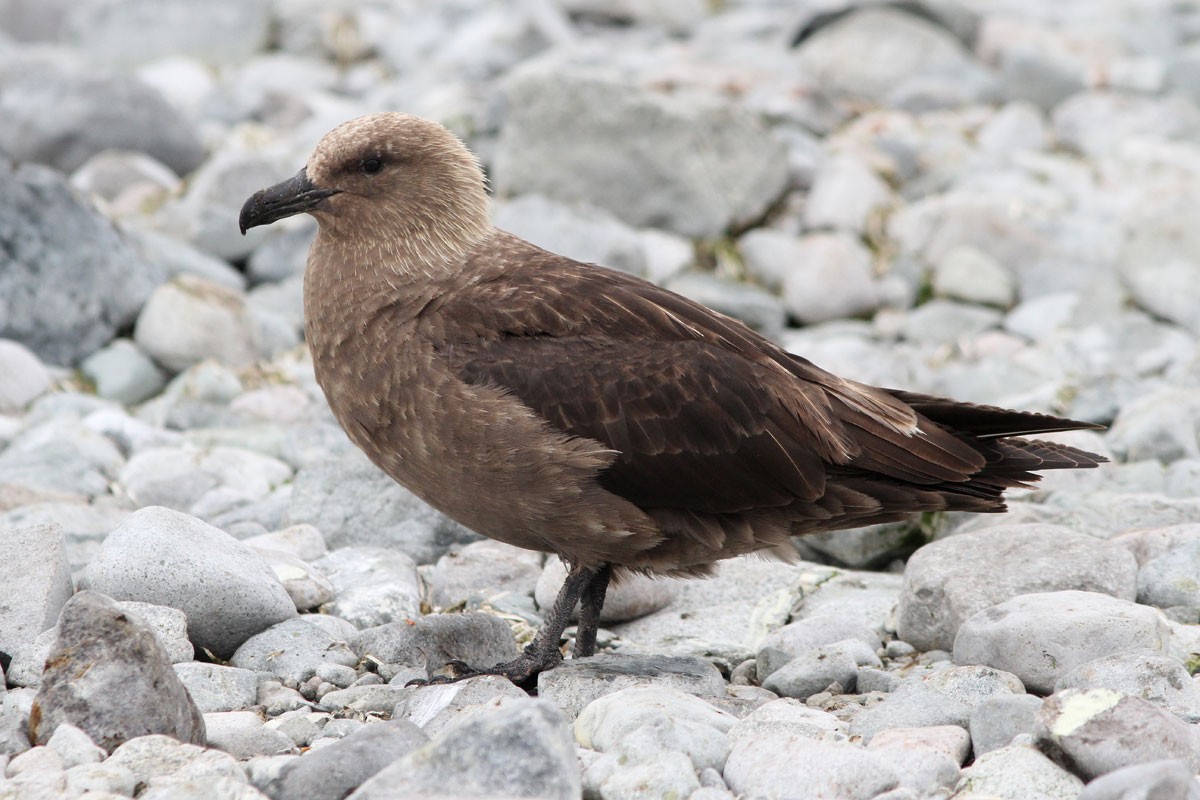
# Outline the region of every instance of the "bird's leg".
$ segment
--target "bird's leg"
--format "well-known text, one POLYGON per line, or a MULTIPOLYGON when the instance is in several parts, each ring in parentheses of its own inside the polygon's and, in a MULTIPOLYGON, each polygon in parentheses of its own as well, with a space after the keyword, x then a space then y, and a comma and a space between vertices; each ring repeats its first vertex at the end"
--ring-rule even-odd
POLYGON ((606 563, 599 568, 592 579, 583 589, 580 598, 580 610, 573 654, 574 658, 591 657, 595 652, 597 631, 599 619, 612 573, 612 565, 606 563))
MULTIPOLYGON (((453 676, 437 676, 427 681, 419 680, 410 681, 409 685, 428 683, 449 683, 481 675, 497 675, 506 677, 520 687, 530 689, 535 685, 539 673, 555 666, 562 661, 559 642, 577 602, 584 591, 604 568, 574 566, 570 570, 567 577, 541 627, 531 643, 526 646, 518 658, 489 668, 475 669, 460 661, 453 661, 448 663, 457 673, 453 676)), ((608 579, 606 575, 603 582, 606 587, 608 579)), ((602 603, 603 591, 601 587, 600 596, 602 603)), ((594 643, 594 624, 592 637, 594 643)))

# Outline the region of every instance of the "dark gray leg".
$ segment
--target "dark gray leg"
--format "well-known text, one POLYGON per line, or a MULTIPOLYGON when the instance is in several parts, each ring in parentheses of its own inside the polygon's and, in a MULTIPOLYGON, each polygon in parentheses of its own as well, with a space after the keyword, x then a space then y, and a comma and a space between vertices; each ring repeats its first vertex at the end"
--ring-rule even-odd
POLYGON ((593 578, 584 588, 581 594, 579 620, 573 652, 574 659, 594 656, 599 619, 612 573, 612 564, 604 564, 596 572, 593 578))

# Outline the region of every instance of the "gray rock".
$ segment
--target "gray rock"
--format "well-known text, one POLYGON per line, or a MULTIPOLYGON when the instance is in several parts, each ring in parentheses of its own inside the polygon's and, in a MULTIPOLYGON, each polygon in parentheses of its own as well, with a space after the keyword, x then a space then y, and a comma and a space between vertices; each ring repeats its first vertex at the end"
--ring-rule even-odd
POLYGON ((737 246, 747 272, 754 280, 772 291, 778 292, 782 288, 785 278, 806 256, 806 250, 800 238, 786 231, 763 227, 752 229, 738 239, 737 246))
POLYGON ((1200 784, 1185 762, 1179 759, 1164 759, 1124 767, 1108 773, 1089 782, 1077 800, 1152 800, 1156 798, 1178 798, 1182 800, 1200 800, 1200 784))
POLYGON ((550 703, 540 700, 513 700, 494 708, 481 708, 447 728, 425 745, 404 755, 361 785, 350 797, 354 800, 396 800, 418 796, 444 794, 451 785, 455 796, 484 798, 494 796, 537 797, 549 800, 573 800, 581 794, 579 767, 567 725, 561 714, 550 703))
POLYGON ((118 608, 144 623, 152 630, 173 664, 178 664, 191 661, 194 655, 194 649, 187 635, 187 617, 185 613, 175 608, 134 601, 117 601, 118 608))
POLYGON ((257 696, 258 674, 247 669, 197 662, 175 664, 175 671, 202 714, 236 711, 246 709, 255 704, 257 696))
POLYGON ((28 732, 28 723, 36 690, 24 688, 14 688, 0 694, 0 752, 14 755, 31 748, 28 732))
POLYGON ((1002 265, 981 250, 968 246, 958 246, 947 251, 935 265, 932 277, 934 294, 965 302, 1005 308, 1012 306, 1016 299, 1016 282, 1014 276, 1002 265))
MULTIPOLYGON (((155 207, 181 188, 180 178, 166 165, 146 154, 127 151, 105 150, 92 156, 70 175, 71 185, 98 203, 102 203, 107 213, 118 219, 139 217, 149 207, 155 207)), ((125 229, 126 234, 140 240, 147 232, 137 229, 125 229)), ((167 239, 157 234, 148 234, 153 238, 167 239)))
MULTIPOLYGON (((607 592, 600 618, 601 623, 622 622, 638 618, 667 607, 677 595, 679 582, 668 578, 660 578, 637 574, 631 574, 624 577, 607 592)), ((566 569, 556 555, 547 557, 545 565, 536 582, 535 598, 539 607, 546 610, 552 607, 555 599, 567 576, 566 569)), ((572 619, 578 619, 578 609, 572 611, 572 619)))
POLYGON ((1048 138, 1045 120, 1039 109, 1028 103, 1019 101, 1003 105, 979 130, 976 139, 979 146, 984 151, 997 154, 1008 154, 1025 151, 1039 151, 1045 148, 1048 138))
POLYGON ((739 320, 768 338, 775 339, 781 334, 786 322, 786 311, 779 299, 759 287, 722 278, 712 273, 690 270, 675 274, 663 281, 665 288, 683 295, 708 307, 739 320))
POLYGON ((135 600, 178 608, 187 614, 189 635, 193 643, 227 659, 249 637, 295 615, 295 606, 271 570, 253 550, 223 532, 192 517, 160 507, 148 507, 134 513, 106 539, 97 558, 86 569, 79 585, 124 600, 135 600))
POLYGON ((243 669, 269 673, 296 686, 311 678, 320 664, 330 662, 348 666, 357 665, 358 657, 346 642, 327 632, 311 620, 318 615, 307 615, 276 624, 243 642, 230 659, 230 665, 243 669))
POLYGON ((950 344, 970 338, 985 331, 999 326, 1003 316, 998 310, 941 299, 935 299, 906 312, 902 326, 902 335, 906 340, 928 345, 950 344))
POLYGON ((835 156, 819 167, 807 197, 804 214, 804 224, 807 229, 829 229, 847 231, 857 234, 864 233, 873 214, 880 213, 890 200, 890 192, 886 183, 862 161, 848 156, 835 156))
POLYGON ((1061 144, 1086 156, 1097 157, 1110 153, 1131 138, 1175 139, 1188 140, 1200 133, 1200 109, 1191 101, 1176 95, 1153 97, 1109 91, 1088 91, 1074 95, 1057 106, 1052 115, 1054 133, 1061 144))
POLYGON ((203 714, 208 746, 227 752, 240 760, 262 755, 273 755, 295 751, 294 743, 287 735, 264 726, 261 717, 253 711, 227 711, 203 714))
POLYGON ((1014 737, 1020 734, 1032 734, 1034 727, 1034 719, 1042 704, 1042 700, 1035 696, 1023 694, 1001 695, 986 698, 971 713, 969 726, 971 745, 976 757, 1011 744, 1014 737))
POLYGON ((476 541, 481 537, 433 509, 388 477, 356 450, 336 460, 322 460, 300 469, 294 479, 292 496, 284 524, 308 523, 323 532, 329 548, 338 548, 350 545, 364 545, 395 548, 409 555, 418 563, 434 563, 452 544, 476 541))
POLYGON ((326 612, 345 619, 361 629, 420 617, 421 584, 413 559, 403 553, 377 547, 344 547, 333 551, 317 561, 313 565, 325 575, 334 588, 335 600, 325 607, 326 612))
POLYGON ((428 577, 431 604, 436 608, 444 608, 472 598, 486 598, 507 593, 528 595, 532 593, 542 572, 542 554, 490 540, 484 540, 459 547, 453 547, 439 559, 428 577))
POLYGON ((179 372, 205 359, 214 359, 235 368, 243 368, 252 364, 258 357, 269 354, 262 351, 256 326, 246 307, 244 295, 228 288, 191 275, 181 275, 159 287, 152 293, 138 318, 134 333, 134 341, 157 362, 172 372, 179 372))
POLYGON ((165 375, 151 359, 129 339, 118 339, 89 356, 81 364, 81 372, 95 385, 98 396, 127 404, 136 404, 160 392, 166 383, 165 375))
POLYGON ((860 626, 873 630, 894 629, 893 613, 902 588, 903 577, 898 574, 831 569, 827 573, 814 575, 802 585, 802 596, 798 610, 794 612, 793 618, 804 619, 817 616, 836 615, 848 621, 856 621, 860 626))
POLYGON ((51 500, 63 500, 62 494, 91 497, 107 494, 109 486, 123 459, 113 442, 74 419, 52 419, 28 428, 12 440, 7 448, 0 453, 0 484, 12 484, 49 491, 51 500))
POLYGON ((1200 583, 1196 580, 1200 572, 1200 540, 1183 543, 1164 554, 1146 563, 1138 573, 1138 602, 1165 608, 1174 607, 1200 608, 1200 583))
POLYGON ((505 84, 508 112, 494 159, 494 182, 500 194, 540 193, 567 202, 588 202, 611 212, 631 225, 666 228, 689 236, 713 236, 759 217, 786 187, 786 170, 777 169, 785 150, 753 117, 731 106, 694 95, 670 95, 644 89, 607 72, 564 67, 551 61, 519 69, 505 84))
POLYGON ((1085 61, 1069 51, 1066 44, 1055 38, 1044 36, 1035 41, 1020 39, 1004 43, 998 57, 1002 85, 1006 97, 1013 100, 1029 102, 1046 111, 1053 109, 1062 101, 1086 88, 1088 66, 1085 61))
POLYGON ((0 652, 15 655, 27 647, 40 633, 51 628, 74 591, 61 528, 55 524, 6 530, 3 534, 6 555, 0 566, 0 583, 6 586, 4 603, 0 603, 0 652))
MULTIPOLYGON (((1200 301, 1200 290, 1196 289, 1200 276, 1200 264, 1185 256, 1148 263, 1142 260, 1147 254, 1147 250, 1161 243, 1148 243, 1143 240, 1153 237, 1167 238, 1176 235, 1172 229, 1163 230, 1167 226, 1161 223, 1141 233, 1128 244, 1122 256, 1120 267, 1124 284, 1139 307, 1159 318, 1168 320, 1189 330, 1194 334, 1200 334, 1200 325, 1192 311, 1200 301)), ((1180 249, 1189 255, 1194 251, 1195 244, 1189 242, 1180 249)))
POLYGON ((1021 595, 985 609, 964 621, 955 639, 953 660, 960 664, 984 664, 1013 673, 1033 692, 1050 692, 1059 677, 1080 665, 1108 655, 1142 649, 1165 652, 1170 635, 1170 629, 1164 617, 1154 609, 1094 592, 1062 591, 1021 595))
POLYGON ((269 4, 264 2, 239 2, 224 0, 209 4, 178 0, 162 3, 145 0, 133 0, 114 4, 82 4, 71 8, 64 19, 64 37, 98 62, 119 66, 129 66, 170 56, 189 56, 215 66, 244 60, 267 45, 270 29, 269 4))
POLYGON ((791 698, 783 698, 767 702, 750 712, 729 729, 728 734, 731 743, 744 739, 767 738, 775 736, 790 735, 804 738, 834 741, 843 741, 848 738, 846 724, 830 713, 807 705, 791 698))
POLYGON ((226 261, 204 252, 183 239, 150 230, 127 229, 132 243, 147 261, 163 266, 170 277, 188 275, 226 288, 239 293, 246 291, 247 278, 226 261))
POLYGON ((307 611, 321 606, 334 600, 336 592, 332 583, 318 570, 299 558, 289 553, 258 547, 254 547, 271 568, 291 598, 298 611, 307 611))
POLYGON ((135 777, 137 784, 153 788, 167 781, 201 779, 212 781, 224 778, 231 778, 245 784, 244 774, 235 759, 227 753, 183 742, 169 736, 156 734, 136 737, 117 747, 106 761, 104 765, 130 770, 135 777))
POLYGON ((957 726, 933 726, 914 728, 897 728, 881 732, 872 739, 869 749, 876 750, 892 750, 902 752, 931 752, 943 756, 956 766, 966 761, 971 751, 971 740, 968 732, 957 726))
POLYGON ((758 677, 761 682, 789 662, 818 648, 848 639, 855 639, 867 645, 873 650, 881 645, 881 637, 877 630, 854 619, 835 613, 819 613, 793 622, 767 635, 760 644, 756 656, 758 677))
POLYGON ((99 763, 88 763, 71 767, 66 771, 67 791, 74 796, 88 792, 100 798, 106 797, 105 792, 112 795, 129 797, 133 796, 136 784, 136 779, 133 773, 126 768, 99 763))
POLYGON ((37 745, 49 741, 59 723, 70 722, 89 734, 96 744, 109 751, 136 737, 163 732, 186 742, 204 743, 204 720, 172 669, 167 656, 151 630, 116 607, 112 601, 101 595, 87 591, 76 594, 64 607, 59 623, 59 635, 34 702, 29 727, 31 740, 37 745))
POLYGON ((393 720, 365 726, 331 745, 308 752, 303 758, 289 762, 266 789, 273 800, 342 800, 370 777, 427 742, 429 737, 409 721, 393 720))
POLYGON ((813 740, 794 733, 781 733, 770 736, 753 736, 735 740, 723 771, 724 779, 731 791, 739 795, 756 796, 863 799, 872 798, 899 785, 899 777, 895 769, 876 754, 855 745, 813 740), (796 770, 796 764, 804 764, 806 769, 796 770))
POLYGON ((264 497, 291 477, 292 471, 288 465, 276 459, 246 449, 222 446, 201 449, 186 447, 146 448, 134 454, 121 470, 118 477, 131 499, 140 506, 163 506, 179 511, 201 512, 216 505, 255 501, 264 497))
POLYGON ((726 685, 718 670, 708 661, 695 657, 651 655, 601 654, 587 659, 569 659, 554 669, 541 673, 538 679, 538 695, 552 702, 570 719, 577 717, 585 707, 600 697, 632 686, 646 684, 674 689, 702 697, 725 697, 726 685))
POLYGON ((960 625, 974 613, 1009 598, 1031 592, 1075 589, 1108 593, 1129 601, 1135 597, 1136 563, 1125 548, 1057 526, 1040 524, 1000 525, 935 541, 917 551, 907 564, 898 610, 897 634, 920 650, 951 648, 960 625))
MULTIPOLYGON (((159 270, 140 259, 110 224, 71 190, 64 178, 53 170, 30 164, 15 166, 0 163, 0 242, 6 243, 0 262, 0 337, 18 340, 48 363, 72 365, 112 339, 118 329, 129 324, 160 278, 159 270)), ((35 90, 41 98, 49 98, 44 87, 35 90)), ((4 126, 16 123, 6 112, 4 126)))
POLYGON ((481 613, 459 614, 434 614, 364 629, 353 638, 352 645, 361 657, 376 659, 381 663, 410 665, 423 668, 432 674, 454 659, 461 660, 472 666, 489 667, 517 657, 517 645, 511 627, 497 616, 481 613))
POLYGON ((47 747, 56 752, 62 758, 62 765, 65 770, 81 764, 97 764, 108 756, 104 750, 96 745, 88 734, 79 728, 69 723, 61 723, 46 743, 47 747))
POLYGON ((1173 715, 1144 700, 1106 689, 1068 689, 1048 697, 1035 719, 1035 735, 1040 747, 1082 777, 1088 780, 1127 766, 1170 758, 1182 759, 1193 773, 1200 769, 1200 756, 1190 727, 1173 715))
POLYGON ((317 560, 328 552, 323 535, 315 526, 304 524, 290 526, 280 530, 243 539, 244 543, 256 549, 286 552, 302 560, 311 562, 317 560))
POLYGON ((0 385, 0 413, 11 413, 19 411, 51 387, 51 375, 33 352, 19 342, 0 338, 0 374, 4 374, 5 380, 0 385))
POLYGON ((1179 716, 1189 722, 1200 722, 1200 687, 1192 679, 1185 664, 1176 658, 1157 652, 1130 652, 1111 655, 1081 665, 1060 677, 1054 684, 1054 692, 1060 692, 1070 688, 1083 689, 1104 688, 1146 700, 1179 716))
POLYGON ((493 212, 493 222, 498 228, 512 233, 546 250, 586 263, 596 264, 636 275, 646 275, 644 253, 638 232, 603 209, 586 204, 565 204, 534 193, 497 204, 493 212))
POLYGON ((911 790, 916 797, 928 797, 951 791, 955 786, 960 776, 959 764, 950 756, 937 750, 895 742, 888 742, 883 745, 878 744, 880 737, 875 737, 867 751, 873 753, 899 777, 899 788, 911 790))
POLYGON ((1129 460, 1156 459, 1169 463, 1181 458, 1200 458, 1200 388, 1166 386, 1143 395, 1123 405, 1107 437, 1113 451, 1129 460))
POLYGON ((721 771, 729 752, 730 742, 727 733, 737 722, 736 718, 694 695, 664 686, 633 686, 599 697, 585 707, 576 720, 574 727, 576 740, 585 747, 607 753, 623 754, 635 761, 637 748, 630 746, 629 738, 648 725, 654 727, 654 749, 684 753, 696 769, 712 768, 721 771))
POLYGON ((847 649, 836 644, 818 647, 791 660, 770 674, 762 683, 763 687, 781 696, 805 700, 814 694, 825 691, 836 682, 846 692, 852 692, 856 688, 858 664, 847 649))
POLYGON ((392 712, 393 720, 406 720, 418 726, 428 736, 435 736, 465 713, 470 713, 474 707, 502 702, 504 698, 522 699, 527 695, 508 680, 499 676, 483 675, 448 684, 433 684, 405 687, 401 692, 392 712))
POLYGON ((40 633, 30 642, 26 642, 13 654, 11 662, 8 667, 6 677, 12 686, 36 688, 40 686, 47 659, 57 639, 59 629, 55 626, 40 633))
POLYGON ((17 161, 43 163, 67 173, 77 168, 92 156, 105 150, 125 150, 146 153, 183 175, 197 167, 204 158, 204 148, 192 124, 157 91, 132 76, 80 68, 46 58, 34 59, 19 64, 9 63, 0 81, 0 149, 17 161))
POLYGON ((1083 781, 1056 764, 1036 749, 1025 745, 1009 745, 989 752, 978 757, 972 765, 963 770, 956 792, 966 792, 981 797, 995 797, 1004 800, 1027 800, 1034 797, 1050 800, 1076 800, 1083 787, 1083 781))
POLYGON ((292 277, 302 275, 307 262, 307 256, 316 233, 316 221, 306 219, 293 227, 289 227, 268 238, 254 250, 247 261, 247 275, 253 284, 278 283, 292 277))
POLYGON ((882 300, 875 278, 871 253, 854 237, 845 233, 817 233, 803 237, 796 251, 797 260, 782 277, 783 302, 788 313, 800 323, 809 324, 865 314, 876 309, 882 300))

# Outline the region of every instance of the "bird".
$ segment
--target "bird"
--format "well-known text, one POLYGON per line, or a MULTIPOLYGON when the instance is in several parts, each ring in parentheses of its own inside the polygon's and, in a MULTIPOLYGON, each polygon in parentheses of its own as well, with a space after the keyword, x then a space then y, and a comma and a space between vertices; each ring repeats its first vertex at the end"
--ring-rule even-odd
POLYGON ((526 688, 564 659, 560 642, 575 608, 579 608, 573 658, 594 656, 599 617, 610 582, 632 573, 686 577, 709 576, 718 561, 750 553, 794 559, 796 536, 903 519, 927 511, 1003 512, 1005 489, 1031 486, 1039 470, 1095 467, 1104 457, 1027 436, 1100 427, 1096 424, 866 385, 827 372, 727 316, 635 276, 548 252, 492 225, 486 179, 479 160, 456 136, 437 122, 398 112, 381 112, 346 121, 323 136, 298 174, 248 198, 239 215, 241 231, 306 212, 318 223, 304 273, 305 334, 318 384, 349 439, 389 476, 438 510, 482 535, 518 547, 557 554, 568 567, 567 578, 532 641, 510 662, 482 667, 458 663, 448 681, 479 674, 501 675, 526 688))

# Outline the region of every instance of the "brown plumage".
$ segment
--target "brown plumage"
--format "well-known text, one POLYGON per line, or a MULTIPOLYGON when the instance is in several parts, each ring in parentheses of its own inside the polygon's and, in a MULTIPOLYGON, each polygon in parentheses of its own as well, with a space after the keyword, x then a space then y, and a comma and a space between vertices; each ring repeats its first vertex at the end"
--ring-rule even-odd
POLYGON ((307 211, 320 223, 305 276, 306 333, 318 380, 347 435, 384 471, 435 507, 489 538, 558 554, 572 569, 541 634, 517 661, 491 669, 526 684, 559 658, 558 641, 568 616, 582 596, 576 655, 590 655, 605 589, 613 569, 684 575, 705 575, 716 560, 756 551, 786 552, 794 535, 866 525, 931 510, 1004 511, 1003 490, 1037 481, 1035 470, 1094 466, 1104 459, 1073 448, 1019 438, 1024 435, 1094 427, 1090 424, 873 387, 839 378, 774 345, 740 323, 638 278, 549 253, 491 226, 483 175, 472 154, 445 128, 415 117, 388 112, 353 120, 326 134, 299 175, 248 200, 240 215, 243 229, 307 211))

